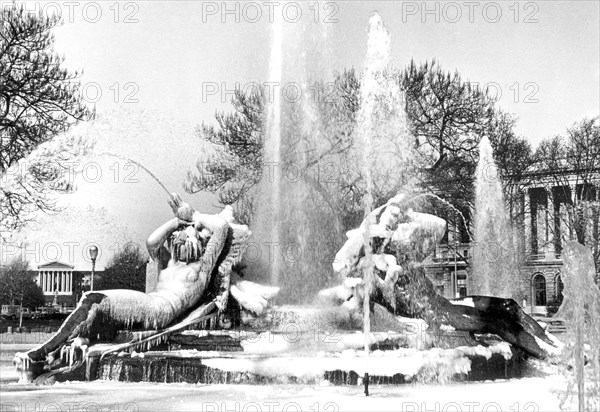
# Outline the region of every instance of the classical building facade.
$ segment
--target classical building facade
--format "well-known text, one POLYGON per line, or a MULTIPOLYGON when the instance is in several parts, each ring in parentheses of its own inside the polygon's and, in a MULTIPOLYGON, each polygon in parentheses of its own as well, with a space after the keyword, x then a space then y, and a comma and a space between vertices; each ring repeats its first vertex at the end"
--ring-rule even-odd
POLYGON ((37 269, 37 283, 43 291, 45 300, 47 306, 64 307, 74 307, 84 291, 88 289, 86 285, 89 279, 90 271, 79 271, 72 265, 58 261, 54 261, 45 264, 39 265, 37 269))
MULTIPOLYGON (((561 277, 563 266, 562 252, 565 244, 571 240, 577 240, 593 249, 595 256, 598 256, 600 203, 600 182, 597 178, 600 174, 596 174, 583 177, 577 173, 540 173, 528 174, 518 185, 518 194, 513 202, 511 216, 515 234, 514 244, 519 255, 519 273, 515 273, 514 280, 520 290, 518 301, 530 312, 543 314, 561 304, 563 284, 561 277)), ((455 298, 477 293, 474 280, 477 275, 472 269, 474 245, 470 243, 458 242, 449 235, 449 240, 444 244, 439 245, 434 254, 426 260, 425 265, 427 275, 437 288, 439 293, 448 298, 455 298)), ((457 232, 450 227, 449 232, 457 232)))

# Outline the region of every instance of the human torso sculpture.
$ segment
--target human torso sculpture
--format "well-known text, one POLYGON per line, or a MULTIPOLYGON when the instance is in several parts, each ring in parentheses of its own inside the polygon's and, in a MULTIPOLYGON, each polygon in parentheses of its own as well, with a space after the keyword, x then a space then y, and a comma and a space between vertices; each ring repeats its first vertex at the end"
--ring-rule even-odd
POLYGON ((57 359, 59 351, 65 344, 82 343, 89 345, 99 340, 110 341, 115 338, 117 331, 130 329, 157 330, 165 328, 184 316, 200 304, 210 302, 207 311, 214 307, 220 312, 226 307, 230 292, 240 302, 240 306, 259 314, 266 306, 266 300, 277 292, 276 288, 266 288, 253 284, 249 293, 249 282, 237 279, 231 284, 231 275, 234 266, 240 262, 251 234, 247 226, 234 223, 231 207, 216 215, 203 214, 194 210, 174 193, 169 203, 175 215, 152 233, 147 241, 148 252, 160 269, 156 289, 149 293, 123 289, 86 292, 72 314, 68 317, 55 335, 37 348, 16 355, 15 363, 21 374, 21 381, 32 381, 37 376, 52 368, 52 362, 57 359))

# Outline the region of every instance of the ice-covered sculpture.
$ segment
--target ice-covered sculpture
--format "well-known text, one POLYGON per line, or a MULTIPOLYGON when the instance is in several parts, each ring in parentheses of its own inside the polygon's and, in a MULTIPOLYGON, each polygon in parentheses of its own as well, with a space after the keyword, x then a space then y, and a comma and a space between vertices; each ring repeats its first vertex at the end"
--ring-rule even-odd
POLYGON ((380 305, 397 316, 423 319, 434 329, 446 325, 460 331, 482 334, 496 334, 507 342, 533 356, 543 358, 556 351, 559 344, 533 319, 525 313, 514 300, 487 296, 471 296, 465 299, 451 302, 439 294, 430 280, 426 277, 422 263, 426 256, 430 255, 446 231, 446 222, 441 218, 412 210, 409 199, 401 194, 391 199, 384 205, 372 211, 359 228, 348 232, 348 239, 336 256, 333 266, 334 270, 346 279, 342 285, 320 292, 322 299, 342 305, 353 319, 361 319, 364 291, 364 274, 370 264, 374 274, 369 290, 371 303, 380 305), (371 260, 366 259, 365 234, 368 235, 371 260))
POLYGON ((247 246, 251 233, 247 226, 235 223, 231 207, 227 207, 217 215, 203 214, 196 211, 176 194, 172 194, 169 202, 175 216, 155 230, 147 240, 147 248, 151 258, 160 267, 156 289, 149 293, 122 289, 86 292, 73 312, 65 321, 55 335, 41 345, 25 353, 16 353, 15 361, 22 382, 30 382, 38 376, 61 366, 58 360, 65 345, 84 348, 99 341, 114 342, 118 332, 125 330, 144 330, 144 335, 138 335, 132 340, 108 350, 112 352, 143 343, 184 327, 198 323, 212 313, 223 311, 227 305, 230 293, 241 307, 260 315, 267 306, 267 300, 275 295, 279 289, 254 284, 232 275, 233 268, 240 262, 247 246))

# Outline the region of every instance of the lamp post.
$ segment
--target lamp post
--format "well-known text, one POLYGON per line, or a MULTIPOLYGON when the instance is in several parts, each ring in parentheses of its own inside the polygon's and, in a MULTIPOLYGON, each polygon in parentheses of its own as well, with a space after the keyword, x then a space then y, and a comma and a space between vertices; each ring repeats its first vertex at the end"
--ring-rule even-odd
POLYGON ((90 257, 92 261, 91 282, 90 291, 93 291, 94 285, 94 280, 95 264, 98 253, 98 248, 94 245, 92 245, 89 249, 89 251, 90 257))

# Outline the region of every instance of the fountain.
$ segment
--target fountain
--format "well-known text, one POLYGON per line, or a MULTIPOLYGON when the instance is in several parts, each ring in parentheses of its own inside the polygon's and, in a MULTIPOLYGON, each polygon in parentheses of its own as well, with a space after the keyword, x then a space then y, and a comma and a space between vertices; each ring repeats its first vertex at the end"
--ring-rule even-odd
POLYGON ((258 192, 257 210, 254 218, 256 230, 253 237, 261 250, 261 257, 258 262, 253 262, 257 271, 270 274, 271 285, 279 285, 279 275, 282 270, 282 256, 279 249, 281 242, 280 234, 282 222, 281 204, 282 186, 281 135, 281 96, 283 52, 283 18, 279 16, 273 21, 272 40, 269 73, 269 82, 278 86, 272 95, 268 95, 267 106, 266 127, 264 143, 264 162, 263 175, 258 192), (262 255, 262 250, 265 247, 269 248, 266 261, 262 255))
POLYGON ((506 209, 501 180, 497 167, 494 161, 493 152, 488 138, 484 136, 479 145, 479 159, 477 167, 475 188, 476 188, 474 232, 473 271, 471 291, 480 294, 514 299, 519 302, 524 296, 520 296, 520 290, 526 290, 518 283, 521 281, 518 249, 514 244, 514 234, 510 218, 506 209))
POLYGON ((561 409, 570 398, 577 395, 578 410, 597 410, 600 405, 600 374, 599 357, 597 349, 600 338, 600 321, 598 317, 600 310, 600 292, 595 281, 597 275, 594 255, 591 249, 574 241, 566 243, 563 254, 565 263, 564 280, 565 284, 563 304, 559 310, 558 316, 570 320, 561 361, 565 367, 561 368, 566 378, 567 384, 567 389, 561 400, 561 409))
POLYGON ((321 122, 318 97, 313 94, 313 80, 323 78, 319 68, 308 67, 307 58, 311 43, 322 44, 327 30, 321 25, 308 25, 302 22, 292 24, 283 22, 280 16, 273 23, 269 69, 269 83, 276 85, 266 96, 265 136, 263 150, 263 175, 254 198, 254 212, 250 223, 253 229, 252 243, 258 250, 257 257, 246 262, 245 274, 250 278, 258 281, 269 282, 282 288, 279 297, 279 301, 299 303, 316 292, 327 278, 329 262, 321 256, 334 254, 330 239, 336 237, 334 212, 327 208, 327 191, 322 175, 324 126, 321 122), (330 253, 323 253, 326 248, 331 249, 330 253), (307 274, 314 274, 308 282, 307 274))
MULTIPOLYGON (((54 337, 26 353, 19 353, 14 359, 22 381, 42 383, 54 380, 93 379, 158 382, 224 383, 332 383, 359 385, 365 376, 373 384, 507 378, 519 376, 524 355, 546 358, 554 347, 554 340, 511 299, 472 295, 468 301, 450 302, 438 294, 424 273, 422 263, 445 233, 446 221, 435 216, 415 211, 417 196, 411 193, 415 157, 406 127, 403 98, 389 68, 389 35, 377 13, 369 20, 369 38, 353 157, 362 165, 367 194, 364 204, 366 216, 358 228, 350 231, 327 272, 322 274, 324 261, 314 262, 304 255, 301 261, 269 260, 268 278, 282 286, 281 301, 292 302, 292 293, 318 301, 319 306, 272 306, 278 288, 258 285, 239 276, 239 265, 252 238, 248 226, 235 223, 230 206, 217 215, 201 214, 173 193, 168 202, 175 215, 147 238, 148 250, 159 271, 157 289, 149 293, 118 290, 88 292, 54 337), (373 208, 372 191, 393 171, 404 190, 379 207, 373 208), (317 277, 336 278, 341 285, 315 292, 322 284, 311 280, 317 277), (395 152, 402 156, 402 163, 386 161, 395 152), (389 168, 400 163, 399 170, 389 168)), ((281 177, 261 183, 263 198, 258 200, 256 241, 304 246, 339 233, 340 227, 326 221, 314 205, 321 195, 307 178, 292 182, 281 177)), ((268 108, 265 158, 285 165, 287 161, 308 160, 303 150, 319 147, 307 125, 318 128, 318 105, 305 100, 297 107, 275 98, 268 108), (304 121, 291 125, 286 115, 299 111, 304 121), (301 131, 295 140, 289 131, 301 131)), ((274 28, 271 76, 283 82, 283 26, 279 21, 274 28)))

